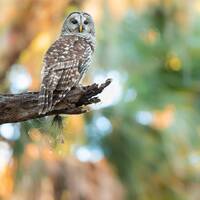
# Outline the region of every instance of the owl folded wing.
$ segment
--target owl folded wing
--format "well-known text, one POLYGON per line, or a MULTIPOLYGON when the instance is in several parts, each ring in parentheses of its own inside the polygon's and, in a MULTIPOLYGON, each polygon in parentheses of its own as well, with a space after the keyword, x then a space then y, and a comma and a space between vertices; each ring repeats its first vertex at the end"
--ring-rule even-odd
POLYGON ((52 110, 54 106, 62 100, 71 89, 74 86, 79 83, 82 76, 81 68, 84 68, 84 64, 88 62, 88 59, 91 55, 91 51, 86 51, 91 47, 87 43, 82 37, 72 36, 68 36, 60 38, 50 47, 45 56, 44 61, 42 73, 42 80, 41 89, 39 97, 39 108, 40 106, 39 113, 44 114, 52 110), (53 94, 55 90, 59 90, 59 95, 57 99, 53 99, 53 94))

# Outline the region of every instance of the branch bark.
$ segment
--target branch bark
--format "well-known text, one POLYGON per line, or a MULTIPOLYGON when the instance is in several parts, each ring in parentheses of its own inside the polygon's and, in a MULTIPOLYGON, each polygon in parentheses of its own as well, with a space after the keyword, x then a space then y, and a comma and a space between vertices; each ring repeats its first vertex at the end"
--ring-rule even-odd
MULTIPOLYGON (((43 115, 38 114, 39 109, 38 104, 38 98, 39 92, 28 92, 20 94, 10 94, 0 95, 0 124, 18 122, 25 121, 30 119, 39 118, 46 116, 58 114, 81 114, 87 112, 87 110, 85 106, 91 104, 100 102, 100 99, 96 96, 100 93, 111 83, 111 79, 107 79, 105 82, 100 85, 95 83, 91 85, 82 87, 73 88, 63 100, 50 112, 43 115)), ((55 94, 54 98, 59 94, 55 94)))

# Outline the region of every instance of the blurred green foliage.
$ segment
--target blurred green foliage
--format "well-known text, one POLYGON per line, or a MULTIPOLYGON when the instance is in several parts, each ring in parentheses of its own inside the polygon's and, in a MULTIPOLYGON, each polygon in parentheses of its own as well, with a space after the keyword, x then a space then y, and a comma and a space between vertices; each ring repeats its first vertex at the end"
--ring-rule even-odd
MULTIPOLYGON (((105 71, 110 70, 115 70, 119 72, 125 81, 121 81, 123 89, 120 101, 116 104, 94 113, 93 119, 98 115, 106 116, 110 121, 112 125, 112 133, 102 136, 100 140, 96 140, 96 137, 90 135, 100 135, 100 130, 92 128, 88 129, 89 139, 89 144, 93 142, 102 147, 107 158, 109 159, 128 191, 128 199, 148 200, 163 199, 161 200, 193 199, 193 189, 192 184, 196 184, 199 186, 200 181, 199 176, 199 147, 200 141, 199 128, 200 120, 199 116, 200 112, 199 102, 200 82, 200 70, 199 65, 200 61, 199 52, 200 54, 199 35, 200 24, 197 17, 191 17, 186 3, 179 4, 173 0, 170 6, 165 6, 162 2, 155 6, 150 7, 142 14, 134 13, 132 10, 128 11, 124 18, 118 23, 112 21, 112 19, 105 17, 100 28, 104 33, 102 42, 101 34, 97 49, 100 53, 96 55, 100 65, 105 71), (126 99, 127 93, 134 92, 132 99, 126 99)), ((89 123, 93 124, 93 120, 90 118, 89 123)))

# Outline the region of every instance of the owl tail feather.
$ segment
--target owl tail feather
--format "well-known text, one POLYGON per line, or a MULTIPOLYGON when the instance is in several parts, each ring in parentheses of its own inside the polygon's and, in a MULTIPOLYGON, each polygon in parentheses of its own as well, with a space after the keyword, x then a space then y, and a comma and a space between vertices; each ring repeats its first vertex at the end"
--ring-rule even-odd
POLYGON ((39 103, 39 114, 46 114, 46 113, 51 111, 52 110, 53 96, 53 91, 49 90, 51 91, 44 89, 46 88, 41 88, 41 92, 40 90, 38 105, 39 103))
POLYGON ((52 126, 54 126, 60 129, 61 131, 63 128, 63 117, 62 117, 59 115, 55 115, 52 121, 52 126))

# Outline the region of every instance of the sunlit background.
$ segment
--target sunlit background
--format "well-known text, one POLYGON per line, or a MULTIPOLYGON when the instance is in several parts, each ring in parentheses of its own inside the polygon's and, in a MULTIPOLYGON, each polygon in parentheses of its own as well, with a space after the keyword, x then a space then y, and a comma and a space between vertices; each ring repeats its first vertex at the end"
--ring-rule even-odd
POLYGON ((108 78, 112 78, 112 84, 103 91, 99 96, 102 102, 91 106, 91 112, 83 115, 71 116, 65 116, 63 133, 51 125, 51 118, 36 119, 21 123, 0 125, 0 199, 5 200, 148 200, 200 200, 200 2, 196 0, 66 0, 0 0, 0 93, 20 93, 24 91, 39 91, 42 58, 45 52, 51 44, 58 36, 65 16, 73 10, 83 10, 89 12, 95 19, 97 38, 97 46, 92 65, 82 84, 101 83, 108 78))

